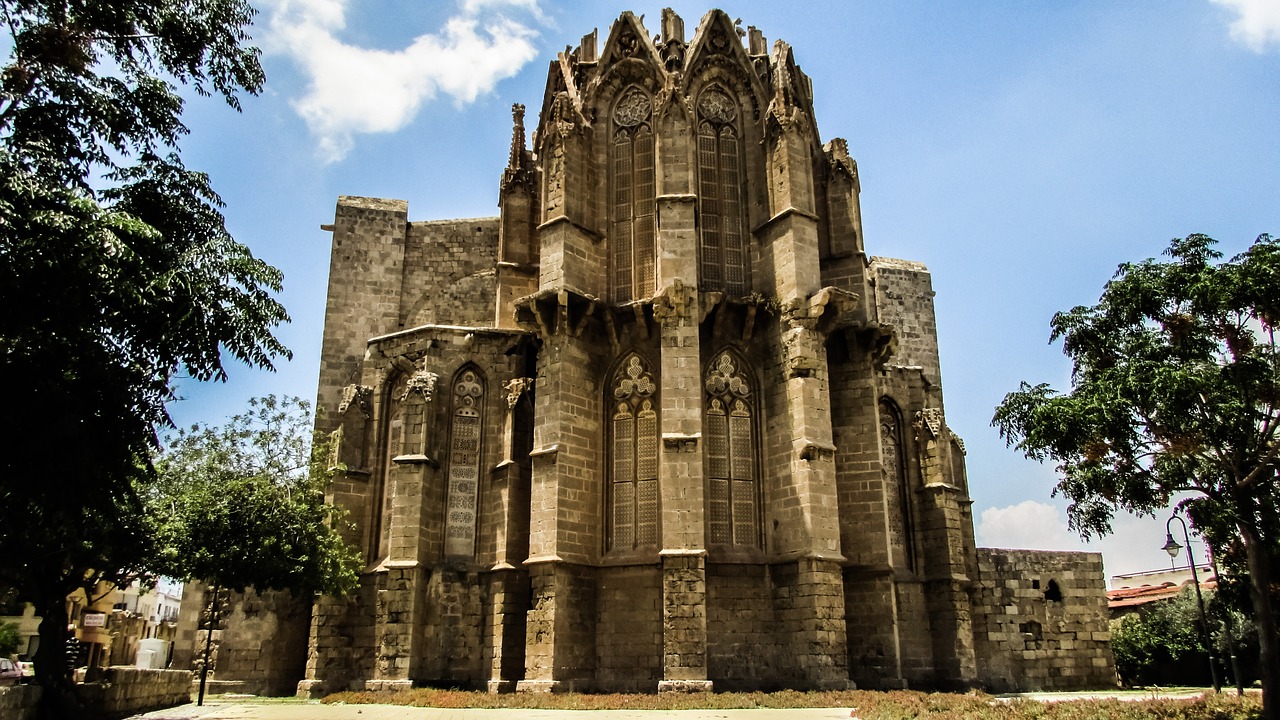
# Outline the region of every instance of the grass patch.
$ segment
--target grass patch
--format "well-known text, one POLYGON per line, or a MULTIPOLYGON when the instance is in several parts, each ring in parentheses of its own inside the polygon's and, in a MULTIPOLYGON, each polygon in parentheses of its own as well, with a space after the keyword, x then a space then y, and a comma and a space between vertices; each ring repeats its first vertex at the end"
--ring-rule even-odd
POLYGON ((1075 700, 1046 703, 1023 699, 999 700, 983 693, 956 694, 909 691, 795 691, 736 693, 594 694, 570 693, 512 693, 504 694, 424 688, 390 692, 341 692, 324 697, 322 703, 381 704, 443 708, 582 710, 660 710, 786 708, 854 708, 854 716, 860 720, 905 720, 924 717, 934 720, 1258 720, 1262 719, 1260 699, 1223 694, 1188 699, 1100 700, 1075 700))

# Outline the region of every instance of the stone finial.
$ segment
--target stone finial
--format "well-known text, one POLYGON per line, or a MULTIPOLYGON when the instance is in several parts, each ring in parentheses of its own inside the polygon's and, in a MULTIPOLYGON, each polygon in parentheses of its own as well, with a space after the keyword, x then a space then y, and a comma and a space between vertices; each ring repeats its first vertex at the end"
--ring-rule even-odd
POLYGON ((523 184, 527 186, 532 177, 532 160, 529 153, 525 148, 525 128, 524 123, 525 105, 518 103, 512 105, 513 128, 508 167, 504 170, 500 190, 505 191, 517 184, 523 184))
POLYGON ((593 30, 588 34, 583 36, 579 49, 578 60, 581 63, 594 63, 598 61, 598 28, 593 30))
POLYGON ((525 129, 524 125, 525 105, 515 102, 512 106, 513 126, 513 133, 509 157, 509 168, 516 171, 522 166, 523 152, 525 148, 525 129))
POLYGON ((670 8, 663 8, 661 16, 661 31, 662 29, 661 41, 665 47, 673 42, 684 44, 684 24, 683 19, 670 8))
POLYGON ((823 148, 829 168, 834 172, 844 172, 850 179, 860 192, 860 181, 858 176, 857 163, 851 156, 848 149, 847 141, 842 138, 834 138, 826 143, 823 148))
POLYGON ((942 410, 938 408, 926 408, 917 412, 915 425, 922 430, 927 430, 931 438, 939 438, 943 423, 943 419, 942 410))
POLYGON ((766 38, 760 30, 754 26, 748 26, 748 52, 750 56, 764 56, 768 54, 768 47, 766 38))

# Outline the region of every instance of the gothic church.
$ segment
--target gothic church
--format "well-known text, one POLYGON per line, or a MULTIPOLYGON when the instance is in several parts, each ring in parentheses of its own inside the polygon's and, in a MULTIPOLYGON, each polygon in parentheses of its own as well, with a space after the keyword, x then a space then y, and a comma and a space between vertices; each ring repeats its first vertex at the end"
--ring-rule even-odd
POLYGON ((862 229, 858 169, 843 139, 821 141, 813 111, 813 87, 788 47, 711 10, 688 38, 682 19, 667 9, 655 36, 629 11, 616 20, 602 44, 594 31, 552 62, 529 148, 522 105, 514 107, 514 130, 496 218, 410 222, 404 201, 341 197, 336 211, 319 389, 320 428, 335 440, 330 500, 346 509, 368 564, 356 597, 318 600, 312 614, 302 694, 442 683, 504 691, 629 691, 916 687, 1065 688, 1113 684, 1100 559, 1096 555, 976 549, 962 442, 946 425, 929 273, 920 263, 867 256, 862 229))

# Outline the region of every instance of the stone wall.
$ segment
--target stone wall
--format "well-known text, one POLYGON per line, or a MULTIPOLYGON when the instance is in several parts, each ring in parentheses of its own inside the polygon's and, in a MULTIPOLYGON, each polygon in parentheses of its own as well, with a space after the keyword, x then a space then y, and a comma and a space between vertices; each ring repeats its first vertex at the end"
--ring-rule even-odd
POLYGON ((403 286, 401 292, 400 327, 407 329, 429 324, 465 326, 487 325, 493 322, 499 218, 483 218, 409 223, 406 243, 403 286))
POLYGON ((994 692, 1051 691, 1114 687, 1117 681, 1108 628, 1105 584, 1101 554, 979 548, 977 555, 980 576, 973 595, 975 611, 974 632, 982 684, 994 692))
MULTIPOLYGON (((251 589, 245 593, 221 592, 218 623, 213 632, 207 692, 239 692, 258 695, 287 695, 293 693, 305 667, 310 609, 286 593, 273 591, 259 594, 251 589)), ((186 584, 178 624, 178 638, 175 642, 172 668, 193 671, 198 679, 204 660, 207 631, 202 625, 207 622, 211 598, 208 587, 198 581, 186 584)))
POLYGON ((155 670, 126 667, 109 667, 104 670, 104 675, 100 681, 78 685, 76 690, 80 699, 87 707, 96 709, 104 718, 121 718, 141 713, 172 707, 190 702, 193 673, 187 671, 169 670, 155 670))
POLYGON ((708 674, 717 689, 729 691, 776 687, 777 642, 773 633, 776 626, 769 586, 768 567, 764 565, 711 563, 707 568, 707 606, 708 674))
POLYGON ((914 261, 877 257, 872 257, 871 270, 875 283, 875 301, 879 322, 893 326, 897 334, 897 345, 891 363, 898 366, 920 367, 928 384, 941 387, 934 299, 930 273, 924 265, 914 261))
POLYGON ((597 638, 598 656, 597 681, 604 686, 627 692, 653 692, 662 676, 663 652, 662 573, 658 567, 649 565, 599 569, 597 581, 597 638))
MULTIPOLYGON (((143 669, 119 666, 104 668, 101 680, 74 686, 81 703, 97 716, 109 719, 126 717, 185 704, 191 702, 192 673, 188 671, 143 669)), ((35 720, 38 715, 39 702, 43 694, 43 688, 37 685, 16 685, 0 688, 0 718, 7 720, 35 720)))
POLYGON ((43 690, 39 685, 15 685, 14 686, 0 687, 0 717, 9 720, 36 720, 39 700, 42 696, 43 690))

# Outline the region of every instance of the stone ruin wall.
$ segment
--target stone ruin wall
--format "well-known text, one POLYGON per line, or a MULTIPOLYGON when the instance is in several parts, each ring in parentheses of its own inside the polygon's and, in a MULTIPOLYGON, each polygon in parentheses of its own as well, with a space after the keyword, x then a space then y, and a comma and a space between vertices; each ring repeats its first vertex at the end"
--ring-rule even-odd
POLYGON ((974 591, 975 627, 981 681, 991 692, 1059 691, 1116 687, 1117 677, 1110 642, 1105 582, 1101 554, 978 548, 979 579, 974 591))
MULTIPOLYGON (((275 696, 293 694, 305 664, 310 607, 287 593, 272 591, 260 593, 250 589, 245 594, 222 590, 210 649, 210 671, 208 677, 207 693, 237 692, 275 696)), ((196 685, 204 662, 212 595, 209 588, 201 582, 185 583, 179 615, 172 664, 172 669, 193 671, 196 685)))

